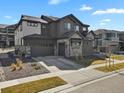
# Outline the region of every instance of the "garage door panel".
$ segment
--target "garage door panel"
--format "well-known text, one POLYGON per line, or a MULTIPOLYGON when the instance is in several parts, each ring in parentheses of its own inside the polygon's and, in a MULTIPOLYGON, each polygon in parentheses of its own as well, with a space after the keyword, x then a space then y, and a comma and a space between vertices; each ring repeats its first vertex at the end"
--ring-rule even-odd
POLYGON ((38 46, 35 46, 31 47, 31 52, 32 56, 47 56, 54 55, 54 48, 52 47, 46 47, 38 46))

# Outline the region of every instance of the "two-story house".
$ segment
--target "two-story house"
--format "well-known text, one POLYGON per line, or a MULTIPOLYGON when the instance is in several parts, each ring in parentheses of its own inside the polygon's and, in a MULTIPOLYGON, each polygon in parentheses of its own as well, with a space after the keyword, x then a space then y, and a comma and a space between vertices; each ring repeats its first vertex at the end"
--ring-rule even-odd
POLYGON ((9 47, 14 46, 14 31, 16 24, 12 25, 8 25, 0 24, 0 47, 9 47))
POLYGON ((89 31, 86 37, 89 39, 87 40, 92 40, 92 46, 95 52, 96 50, 97 52, 98 45, 97 47, 98 43, 97 45, 98 41, 97 40, 97 35, 95 34, 93 30, 92 30, 90 31, 89 31))
POLYGON ((124 31, 120 31, 122 32, 119 32, 119 38, 120 42, 119 43, 120 47, 120 51, 124 51, 124 31))
POLYGON ((107 52, 111 51, 114 52, 119 50, 119 34, 118 33, 120 32, 113 30, 99 29, 93 32, 97 35, 97 39, 98 43, 96 43, 99 49, 99 51, 103 52, 107 52))
MULTIPOLYGON (((22 51, 26 51, 26 53, 30 53, 32 57, 33 56, 44 56, 53 55, 64 56, 68 57, 78 55, 76 56, 81 56, 87 54, 82 51, 86 49, 84 49, 83 46, 91 44, 91 41, 86 38, 86 37, 88 30, 89 25, 83 23, 73 15, 71 14, 61 18, 49 16, 42 15, 41 17, 36 17, 24 15, 22 15, 20 20, 15 30, 15 42, 16 48, 18 48, 22 51)), ((89 47, 84 47, 87 48, 89 47)))

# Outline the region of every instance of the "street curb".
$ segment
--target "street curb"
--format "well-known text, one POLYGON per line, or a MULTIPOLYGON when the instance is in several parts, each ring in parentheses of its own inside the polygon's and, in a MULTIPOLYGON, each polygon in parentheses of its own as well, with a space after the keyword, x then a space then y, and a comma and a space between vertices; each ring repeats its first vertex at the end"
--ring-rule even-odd
POLYGON ((64 89, 54 92, 55 93, 66 93, 66 90, 77 87, 77 86, 84 85, 84 84, 92 82, 106 77, 118 74, 124 71, 124 68, 123 70, 119 70, 111 72, 106 75, 102 75, 97 77, 97 78, 87 80, 78 84, 73 85, 73 86, 66 88, 63 90, 64 89))

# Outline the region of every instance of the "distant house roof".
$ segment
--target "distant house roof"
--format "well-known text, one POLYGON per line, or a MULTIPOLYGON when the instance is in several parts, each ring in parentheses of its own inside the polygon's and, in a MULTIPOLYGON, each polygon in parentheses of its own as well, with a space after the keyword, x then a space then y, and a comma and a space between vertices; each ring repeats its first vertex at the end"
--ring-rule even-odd
POLYGON ((0 24, 0 28, 2 28, 2 29, 8 26, 9 25, 4 24, 0 24))
POLYGON ((124 34, 124 31, 120 31, 119 34, 124 34))
POLYGON ((114 33, 112 32, 116 33, 119 33, 119 31, 113 30, 101 29, 97 29, 99 30, 95 30, 94 32, 97 36, 97 34, 108 33, 114 33))
POLYGON ((15 28, 17 24, 14 24, 6 26, 6 28, 14 29, 15 28))
POLYGON ((94 32, 94 31, 91 30, 89 33, 92 33, 95 37, 96 35, 94 32))
POLYGON ((9 33, 14 33, 14 30, 16 26, 16 24, 10 25, 0 24, 0 34, 4 34, 8 32, 9 33))

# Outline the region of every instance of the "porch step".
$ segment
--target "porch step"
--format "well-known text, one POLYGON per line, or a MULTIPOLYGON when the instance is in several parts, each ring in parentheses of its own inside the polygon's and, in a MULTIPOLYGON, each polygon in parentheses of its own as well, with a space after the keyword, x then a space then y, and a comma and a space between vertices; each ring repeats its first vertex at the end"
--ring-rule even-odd
POLYGON ((62 71, 55 66, 50 66, 49 69, 51 72, 55 72, 62 71))

